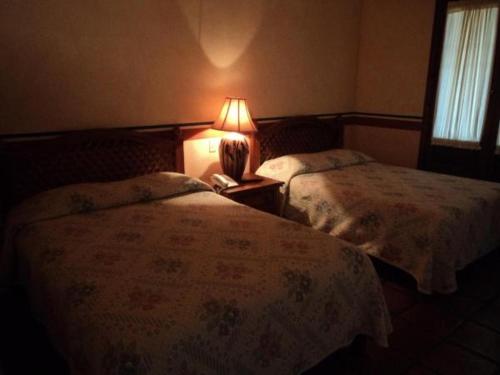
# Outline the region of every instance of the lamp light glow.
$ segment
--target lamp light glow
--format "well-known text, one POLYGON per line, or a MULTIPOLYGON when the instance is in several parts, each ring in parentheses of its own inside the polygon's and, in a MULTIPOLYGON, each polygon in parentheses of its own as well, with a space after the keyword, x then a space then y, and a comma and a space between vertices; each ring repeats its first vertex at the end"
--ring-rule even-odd
POLYGON ((223 138, 231 140, 240 140, 240 141, 245 139, 245 137, 243 134, 234 132, 230 132, 230 133, 225 134, 223 138))
POLYGON ((244 133, 249 132, 256 132, 257 130, 249 112, 246 99, 242 98, 233 98, 230 97, 226 98, 219 115, 212 127, 214 129, 231 132, 240 132, 244 133))

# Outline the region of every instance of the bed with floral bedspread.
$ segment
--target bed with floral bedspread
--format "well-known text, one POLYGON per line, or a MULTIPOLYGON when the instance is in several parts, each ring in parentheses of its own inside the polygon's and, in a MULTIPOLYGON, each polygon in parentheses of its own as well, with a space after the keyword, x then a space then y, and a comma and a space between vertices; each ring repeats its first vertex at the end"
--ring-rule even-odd
POLYGON ((282 213, 285 217, 307 225, 357 245, 366 252, 411 274, 416 280, 420 291, 424 293, 438 292, 451 293, 457 289, 456 272, 483 255, 500 246, 500 184, 380 164, 362 153, 340 149, 335 149, 317 153, 288 155, 266 161, 258 170, 257 174, 285 181, 282 192, 282 213))
POLYGON ((369 335, 384 346, 391 324, 379 282, 369 258, 354 246, 303 226, 238 204, 213 193, 208 185, 178 173, 162 173, 112 183, 71 185, 42 193, 22 203, 10 214, 6 245, 3 250, 1 275, 6 282, 16 280, 25 286, 36 315, 45 326, 55 345, 65 357, 73 374, 283 374, 300 373, 339 348, 347 345, 359 334, 369 335))

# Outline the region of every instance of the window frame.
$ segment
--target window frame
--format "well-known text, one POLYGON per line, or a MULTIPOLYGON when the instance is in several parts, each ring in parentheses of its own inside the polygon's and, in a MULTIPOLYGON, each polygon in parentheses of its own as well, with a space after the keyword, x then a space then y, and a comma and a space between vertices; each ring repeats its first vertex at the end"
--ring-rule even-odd
MULTIPOLYGON (((431 161, 430 156, 432 147, 444 147, 432 145, 432 137, 440 70, 444 43, 445 31, 448 7, 448 3, 458 1, 456 0, 436 0, 435 7, 434 20, 427 78, 427 84, 424 102, 422 129, 420 143, 418 169, 429 169, 431 161)), ((486 160, 492 159, 495 153, 498 129, 498 120, 500 113, 500 91, 499 87, 500 83, 500 22, 497 22, 497 35, 495 47, 493 69, 491 79, 490 93, 483 131, 480 141, 480 145, 481 149, 477 151, 481 154, 481 159, 486 160)), ((486 175, 490 169, 490 162, 486 162, 480 167, 484 168, 480 175, 486 175)))

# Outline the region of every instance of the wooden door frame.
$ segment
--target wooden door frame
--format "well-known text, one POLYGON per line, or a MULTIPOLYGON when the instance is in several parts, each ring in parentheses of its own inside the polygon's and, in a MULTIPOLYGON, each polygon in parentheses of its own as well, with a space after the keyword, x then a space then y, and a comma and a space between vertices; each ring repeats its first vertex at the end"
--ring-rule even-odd
POLYGON ((448 0, 436 0, 435 7, 431 47, 428 69, 427 80, 427 84, 424 102, 424 107, 419 152, 418 169, 426 169, 428 165, 428 161, 429 147, 431 142, 436 100, 444 41, 446 22, 448 0))
MULTIPOLYGON (((482 153, 481 158, 488 161, 482 167, 482 172, 483 176, 488 176, 494 174, 494 169, 495 157, 496 143, 499 130, 500 108, 500 13, 498 22, 497 20, 496 43, 494 57, 494 62, 491 80, 490 93, 485 121, 485 125, 481 139, 482 153)), ((497 180, 500 176, 496 176, 497 180)))

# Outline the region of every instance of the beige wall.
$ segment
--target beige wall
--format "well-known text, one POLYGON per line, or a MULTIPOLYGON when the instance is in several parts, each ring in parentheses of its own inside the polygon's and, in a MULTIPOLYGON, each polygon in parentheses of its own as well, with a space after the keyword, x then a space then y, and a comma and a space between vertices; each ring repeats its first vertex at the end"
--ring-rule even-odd
MULTIPOLYGON (((434 0, 154 0, 87 1, 45 0, 41 1, 1 1, 0 7, 0 134, 213 120, 216 116, 226 95, 247 96, 253 117, 263 117, 331 112, 356 111, 420 115, 422 111, 433 14, 434 0)), ((393 137, 394 131, 363 127, 353 127, 346 133, 348 144, 395 164, 414 165, 418 151, 414 141, 419 133, 404 131, 393 137)), ((186 171, 198 175, 217 170, 216 155, 208 152, 207 140, 186 142, 186 171)))
MULTIPOLYGON (((423 112, 427 73, 431 42, 435 0, 363 0, 361 15, 355 111, 362 112, 421 116, 423 112)), ((362 126, 350 126, 346 131, 345 146, 365 152, 385 163, 410 167, 417 167, 420 135, 419 131, 387 129, 362 126)))
POLYGON ((422 116, 426 84, 427 71, 430 51, 435 0, 363 0, 361 17, 356 95, 356 111, 377 113, 422 116))
POLYGON ((213 120, 227 95, 247 96, 254 117, 347 111, 354 107, 360 7, 360 1, 344 0, 331 1, 289 0, 118 0, 114 1, 98 0, 46 0, 42 1, 1 1, 0 7, 0 133, 12 133, 213 120))
POLYGON ((346 126, 344 136, 344 147, 347 148, 361 151, 374 158, 379 162, 394 165, 412 168, 416 168, 418 161, 418 153, 420 138, 420 132, 411 130, 380 128, 369 126, 346 126))

